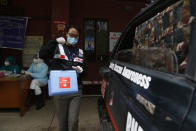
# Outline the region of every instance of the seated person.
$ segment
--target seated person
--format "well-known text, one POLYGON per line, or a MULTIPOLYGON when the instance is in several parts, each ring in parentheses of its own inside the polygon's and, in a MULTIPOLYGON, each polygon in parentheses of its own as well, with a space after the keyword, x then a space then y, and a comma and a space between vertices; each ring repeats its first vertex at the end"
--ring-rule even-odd
POLYGON ((0 67, 4 66, 3 65, 3 63, 1 55, 0 56, 0 67))
POLYGON ((36 97, 36 109, 38 110, 42 108, 45 104, 41 89, 41 87, 45 86, 46 84, 47 86, 48 79, 47 74, 48 70, 48 66, 44 63, 42 59, 40 59, 38 55, 34 55, 36 56, 33 56, 33 62, 27 71, 22 71, 22 73, 29 75, 33 78, 32 82, 31 83, 28 95, 25 103, 27 105, 25 106, 30 106, 32 98, 35 94, 36 97))
POLYGON ((16 59, 13 57, 10 56, 6 57, 4 64, 0 69, 0 71, 4 71, 2 70, 8 71, 12 73, 15 73, 20 74, 20 69, 18 65, 16 63, 16 59))

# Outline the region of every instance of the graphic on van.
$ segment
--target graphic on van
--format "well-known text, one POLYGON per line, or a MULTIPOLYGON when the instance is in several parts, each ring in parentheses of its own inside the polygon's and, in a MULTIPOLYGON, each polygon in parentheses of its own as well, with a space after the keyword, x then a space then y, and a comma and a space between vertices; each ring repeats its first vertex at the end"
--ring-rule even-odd
MULTIPOLYGON (((169 7, 147 21, 136 27, 134 43, 134 48, 139 49, 148 49, 154 47, 155 49, 155 47, 159 50, 158 48, 166 48, 172 50, 167 52, 173 51, 175 54, 176 60, 178 64, 178 71, 176 67, 174 71, 170 69, 164 67, 164 65, 165 64, 160 64, 160 68, 154 68, 153 63, 154 60, 151 61, 151 65, 149 62, 148 64, 135 62, 134 64, 136 64, 155 69, 160 69, 164 71, 171 72, 175 72, 184 73, 185 71, 187 61, 188 57, 188 49, 190 40, 191 28, 191 23, 193 22, 194 18, 191 13, 191 9, 190 0, 180 0, 180 1, 170 6, 169 7), (163 67, 166 69, 161 68, 163 67)), ((172 63, 164 59, 163 63, 172 63)))
POLYGON ((130 112, 128 112, 127 119, 126 127, 126 131, 145 131, 143 129, 135 119, 130 112))

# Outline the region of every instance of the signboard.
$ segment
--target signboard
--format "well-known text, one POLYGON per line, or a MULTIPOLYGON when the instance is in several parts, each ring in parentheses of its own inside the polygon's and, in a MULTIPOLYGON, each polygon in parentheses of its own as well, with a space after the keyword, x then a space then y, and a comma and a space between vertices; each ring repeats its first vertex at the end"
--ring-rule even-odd
POLYGON ((109 52, 112 52, 113 49, 116 44, 116 43, 119 38, 121 34, 121 32, 110 32, 109 41, 110 41, 109 44, 109 52))
POLYGON ((60 21, 61 20, 57 21, 54 21, 54 24, 56 24, 56 30, 59 31, 65 31, 65 26, 66 22, 62 20, 60 21))
POLYGON ((14 17, 0 16, 0 47, 5 48, 24 49, 23 48, 24 44, 24 40, 25 34, 28 18, 20 17, 14 17))
POLYGON ((66 21, 64 20, 54 20, 52 26, 53 30, 52 28, 53 32, 52 30, 53 34, 52 35, 53 39, 57 38, 58 37, 64 36, 66 32, 65 30, 66 28, 66 21))

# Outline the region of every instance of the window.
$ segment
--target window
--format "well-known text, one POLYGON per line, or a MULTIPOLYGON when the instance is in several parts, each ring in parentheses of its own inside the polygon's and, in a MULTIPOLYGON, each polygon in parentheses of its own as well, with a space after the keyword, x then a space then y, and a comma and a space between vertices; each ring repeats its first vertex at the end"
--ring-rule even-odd
POLYGON ((117 52, 117 59, 122 60, 120 61, 128 62, 132 64, 143 66, 149 68, 156 69, 162 71, 180 73, 184 73, 187 66, 188 54, 191 32, 191 27, 192 19, 190 6, 191 8, 190 1, 180 1, 170 6, 150 19, 141 24, 136 27, 135 32, 135 36, 133 40, 133 48, 129 49, 124 49, 117 52))

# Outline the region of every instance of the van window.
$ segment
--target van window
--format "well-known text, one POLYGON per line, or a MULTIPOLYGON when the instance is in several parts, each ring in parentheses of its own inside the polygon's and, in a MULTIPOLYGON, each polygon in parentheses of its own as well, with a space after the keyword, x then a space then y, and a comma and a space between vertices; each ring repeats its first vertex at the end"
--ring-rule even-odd
POLYGON ((135 32, 135 36, 133 42, 133 48, 129 49, 124 49, 117 52, 116 58, 121 61, 127 62, 132 64, 154 69, 162 71, 178 73, 185 73, 188 58, 190 38, 191 34, 191 23, 193 22, 193 18, 190 9, 191 8, 190 4, 190 0, 181 0, 176 3, 170 6, 161 12, 160 12, 155 16, 141 24, 136 27, 135 32))

